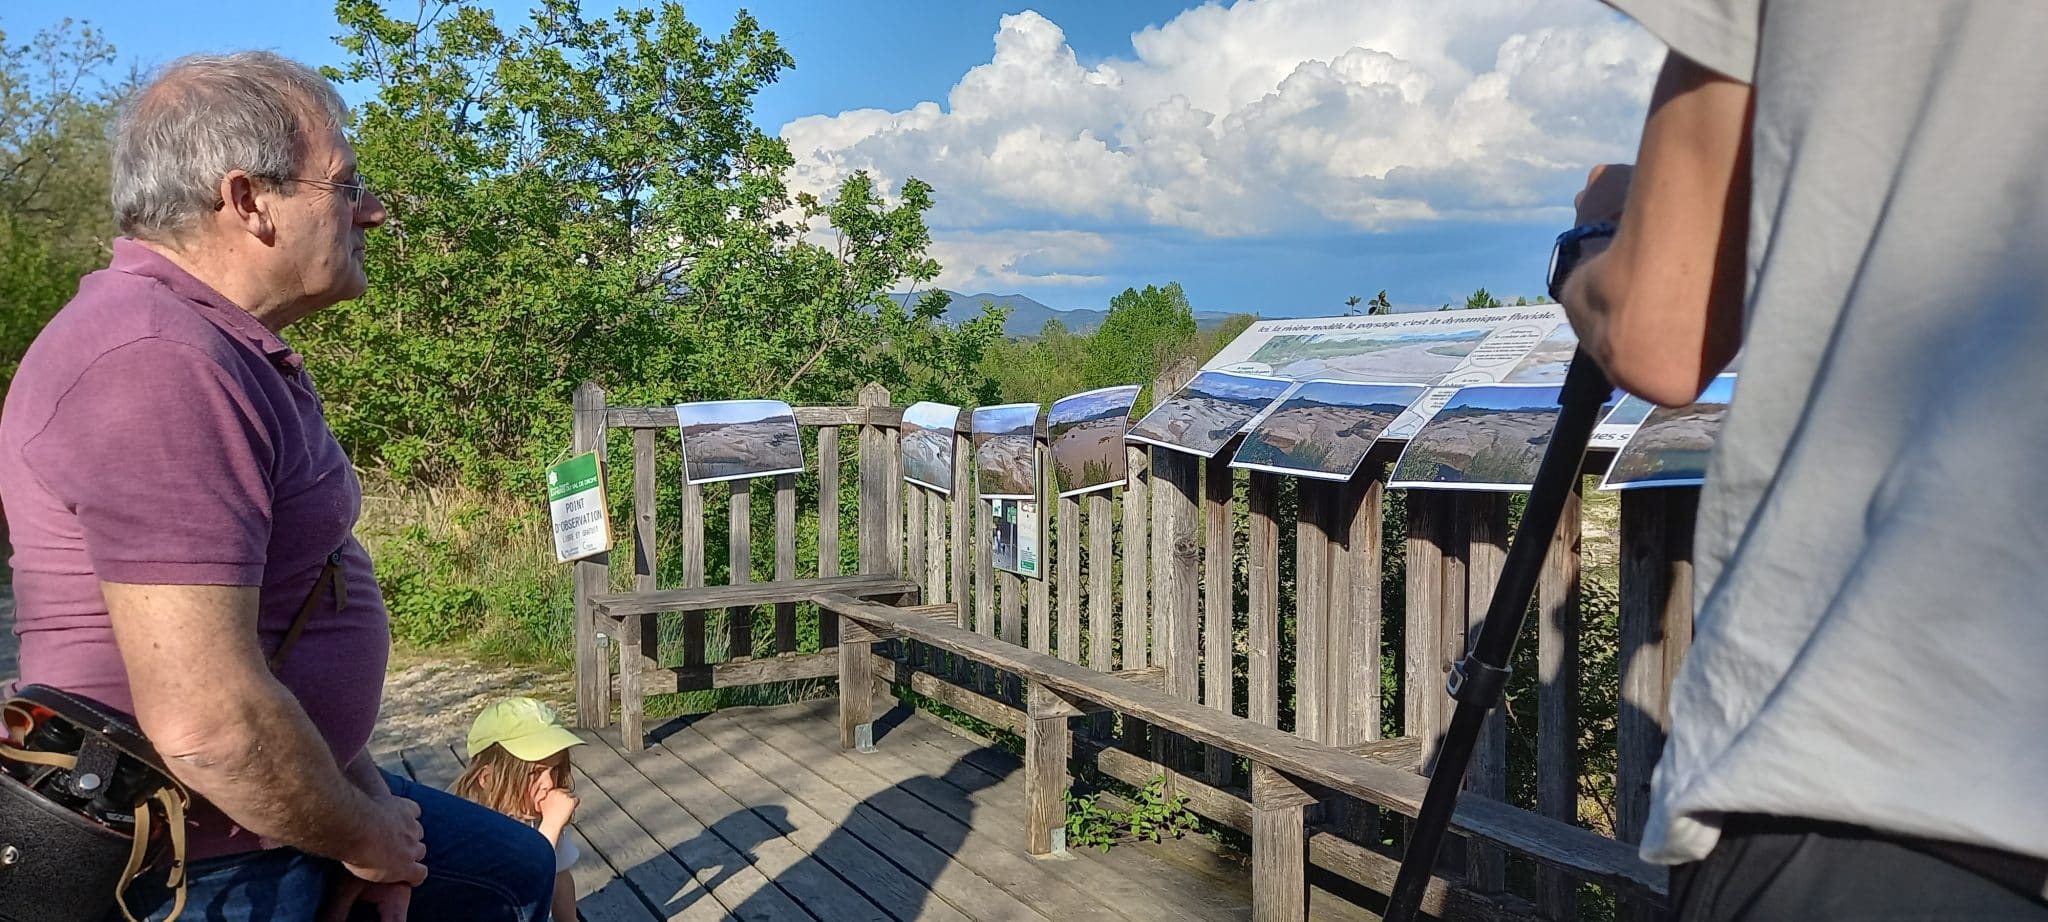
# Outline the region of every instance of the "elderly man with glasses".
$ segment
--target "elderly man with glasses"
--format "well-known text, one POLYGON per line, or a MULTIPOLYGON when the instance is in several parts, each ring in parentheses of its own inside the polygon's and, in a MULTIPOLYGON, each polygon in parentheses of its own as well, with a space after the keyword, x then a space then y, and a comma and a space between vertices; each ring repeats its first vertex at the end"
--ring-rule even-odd
MULTIPOLYGON (((538 833, 511 819, 379 771, 365 750, 378 711, 389 650, 388 623, 368 555, 353 536, 361 488, 298 355, 281 335, 291 323, 366 291, 364 236, 386 220, 384 206, 359 178, 344 104, 329 82, 304 66, 261 52, 178 60, 137 95, 117 128, 112 200, 121 233, 108 268, 90 275, 26 353, 0 416, 0 487, 13 539, 21 681, 62 688, 132 714, 176 776, 204 801, 191 820, 185 918, 300 920, 365 902, 384 918, 452 919, 544 920, 554 879, 552 851, 538 833)), ((146 884, 128 901, 139 916, 163 919, 175 896, 146 884)))

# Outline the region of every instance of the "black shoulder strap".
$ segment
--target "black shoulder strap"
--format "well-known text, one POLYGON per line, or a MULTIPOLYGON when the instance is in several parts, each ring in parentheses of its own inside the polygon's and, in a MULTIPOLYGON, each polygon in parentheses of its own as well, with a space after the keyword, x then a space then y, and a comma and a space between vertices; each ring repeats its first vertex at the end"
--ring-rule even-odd
POLYGON ((329 556, 309 594, 298 610, 291 625, 276 651, 269 658, 268 664, 273 674, 280 671, 318 605, 323 594, 331 588, 337 612, 347 605, 346 581, 341 572, 343 548, 337 548, 329 556))

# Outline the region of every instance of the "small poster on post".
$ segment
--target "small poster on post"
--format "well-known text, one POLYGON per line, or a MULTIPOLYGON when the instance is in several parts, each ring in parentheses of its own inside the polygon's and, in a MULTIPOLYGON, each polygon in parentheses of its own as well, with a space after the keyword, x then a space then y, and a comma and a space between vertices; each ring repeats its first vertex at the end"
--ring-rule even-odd
POLYGON ((1057 495, 1062 498, 1121 485, 1127 480, 1127 454, 1124 437, 1128 427, 1128 416, 1141 389, 1137 384, 1099 389, 1065 397, 1053 403, 1047 419, 1049 447, 1057 495))
POLYGON ((905 480, 944 494, 952 491, 957 419, 960 414, 960 407, 930 402, 919 402, 905 409, 903 418, 901 439, 905 480))
POLYGON ((991 499, 992 533, 988 537, 994 568, 1031 578, 1042 578, 1040 550, 1042 534, 1041 519, 1036 501, 1027 499, 991 499))
POLYGON ((566 562, 591 556, 609 550, 612 540, 609 526, 601 465, 595 451, 578 455, 548 469, 546 473, 554 540, 558 562, 566 562))

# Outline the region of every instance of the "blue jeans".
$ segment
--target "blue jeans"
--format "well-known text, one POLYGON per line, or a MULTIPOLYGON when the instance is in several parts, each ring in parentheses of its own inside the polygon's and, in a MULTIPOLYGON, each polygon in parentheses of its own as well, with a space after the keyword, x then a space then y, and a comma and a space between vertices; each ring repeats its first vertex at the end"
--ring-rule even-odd
MULTIPOLYGON (((394 794, 418 802, 425 834, 427 878, 412 894, 409 919, 487 922, 547 922, 554 885, 554 851, 536 830, 520 822, 450 794, 386 773, 385 778, 394 794)), ((292 849, 275 849, 192 862, 188 869, 188 902, 179 922, 311 922, 316 919, 332 875, 340 873, 337 863, 292 849)), ((158 875, 133 887, 130 905, 140 918, 160 922, 168 916, 172 903, 158 875)))

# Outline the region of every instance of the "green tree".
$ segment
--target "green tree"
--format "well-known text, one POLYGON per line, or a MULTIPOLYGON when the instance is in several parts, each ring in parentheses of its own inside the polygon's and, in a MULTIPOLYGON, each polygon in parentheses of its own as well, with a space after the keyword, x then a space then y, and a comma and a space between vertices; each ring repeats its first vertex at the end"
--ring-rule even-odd
POLYGON ((1355 315, 1359 313, 1358 306, 1363 300, 1360 296, 1352 295, 1346 298, 1344 302, 1346 308, 1345 315, 1355 315))
POLYGON ((1367 315, 1388 315, 1393 313, 1393 307, 1389 299, 1387 290, 1381 289, 1375 297, 1368 304, 1367 315))
POLYGON ((1503 302, 1483 287, 1476 290, 1468 296, 1464 305, 1464 309, 1476 309, 1493 308, 1503 306, 1503 302))
POLYGON ((1148 383, 1166 361, 1189 352, 1198 332, 1190 303, 1178 282, 1160 287, 1147 285, 1142 291, 1131 287, 1112 299, 1105 320, 1091 342, 1084 368, 1085 384, 1090 387, 1148 383))
POLYGON ((488 486, 555 453, 567 442, 568 403, 577 381, 597 380, 619 401, 652 403, 741 396, 842 403, 864 380, 880 380, 902 401, 934 396, 969 402, 993 390, 979 372, 981 353, 1000 337, 1000 317, 985 314, 954 329, 940 323, 945 297, 924 297, 907 309, 886 294, 936 277, 923 215, 933 203, 931 186, 909 179, 891 204, 867 175, 852 175, 825 200, 788 189, 789 151, 750 121, 754 96, 794 64, 775 36, 742 11, 723 35, 706 34, 674 3, 587 19, 576 0, 544 0, 518 28, 502 27, 487 9, 466 0, 417 23, 387 17, 374 0, 340 0, 335 9, 349 61, 329 75, 365 88, 353 135, 365 174, 384 196, 392 221, 370 239, 371 290, 363 300, 309 319, 299 337, 321 378, 331 421, 358 463, 419 480, 461 479, 488 486))
POLYGON ((119 103, 133 82, 107 79, 116 53, 96 29, 67 19, 19 44, 0 31, 0 392, 8 385, 24 351, 49 318, 74 294, 79 276, 105 265, 114 228, 109 205, 111 123, 119 103))

